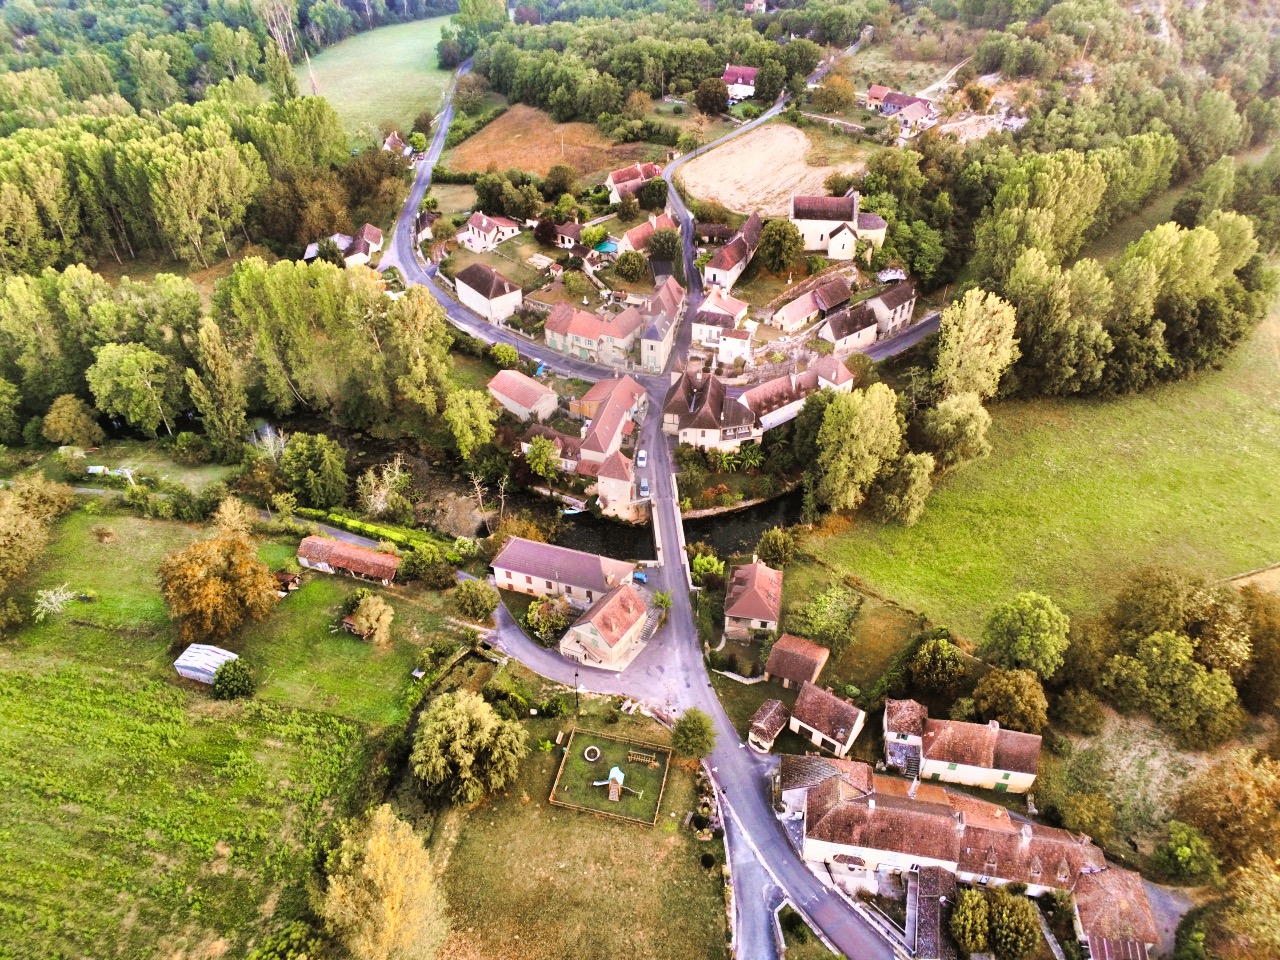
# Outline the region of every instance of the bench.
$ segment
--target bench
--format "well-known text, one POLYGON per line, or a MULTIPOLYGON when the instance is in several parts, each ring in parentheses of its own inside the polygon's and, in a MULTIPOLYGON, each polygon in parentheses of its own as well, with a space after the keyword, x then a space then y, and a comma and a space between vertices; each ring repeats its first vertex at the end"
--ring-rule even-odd
POLYGON ((628 761, 635 762, 641 762, 649 764, 656 764, 658 760, 657 755, 653 753, 635 749, 630 749, 628 753, 628 761))

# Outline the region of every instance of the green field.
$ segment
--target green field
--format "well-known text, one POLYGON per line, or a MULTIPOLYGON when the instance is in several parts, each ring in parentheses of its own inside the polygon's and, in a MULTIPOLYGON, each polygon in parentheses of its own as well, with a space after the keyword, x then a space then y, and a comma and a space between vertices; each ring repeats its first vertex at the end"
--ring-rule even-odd
POLYGON ((835 570, 856 576, 878 592, 968 636, 976 636, 991 607, 1021 590, 1038 590, 1053 596, 1071 614, 1095 613, 1139 565, 1172 564, 1219 578, 1280 561, 1280 485, 1275 477, 1280 458, 1280 307, 1221 370, 1131 397, 1103 400, 1004 402, 991 406, 993 455, 941 481, 916 527, 884 526, 860 517, 851 528, 832 536, 810 535, 804 549, 835 570))
MULTIPOLYGON (((306 914, 312 843, 331 818, 345 813, 369 770, 372 739, 407 718, 409 675, 420 649, 443 632, 446 600, 431 591, 394 588, 386 592, 397 613, 392 647, 383 651, 332 628, 340 603, 358 586, 349 579, 308 574, 301 589, 278 604, 267 618, 227 643, 252 665, 261 683, 256 700, 232 704, 214 702, 202 686, 179 679, 171 666, 179 644, 155 579, 162 556, 210 533, 189 525, 102 511, 96 502, 58 521, 48 552, 16 594, 26 609, 35 590, 63 583, 98 596, 24 628, 0 641, 0 945, 2 957, 101 956, 242 956, 265 928, 306 914)), ((275 568, 294 556, 294 542, 264 542, 260 553, 275 568)))
MULTIPOLYGON (((436 66, 436 45, 448 16, 383 27, 358 34, 323 51, 310 60, 318 92, 331 102, 349 133, 375 132, 385 121, 405 132, 419 112, 425 109, 437 110, 453 74, 436 66)), ((304 61, 295 70, 300 91, 311 94, 313 86, 304 61)))

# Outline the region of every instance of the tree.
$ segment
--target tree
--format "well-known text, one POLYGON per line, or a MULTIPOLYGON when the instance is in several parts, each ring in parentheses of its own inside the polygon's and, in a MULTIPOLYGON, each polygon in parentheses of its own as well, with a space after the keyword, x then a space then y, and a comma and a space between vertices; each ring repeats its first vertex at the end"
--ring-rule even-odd
POLYGON ((601 225, 585 226, 581 233, 580 238, 582 245, 590 249, 594 248, 606 240, 608 236, 607 229, 601 225))
MULTIPOLYGON (((624 221, 633 221, 639 217, 640 209, 640 202, 636 196, 628 194, 622 197, 618 205, 617 212, 620 219, 624 221)), ((665 207, 666 197, 664 193, 662 207, 665 207)))
POLYGON ((876 517, 884 523, 898 522, 906 526, 913 526, 923 514, 928 496, 932 488, 932 474, 935 462, 932 454, 904 452, 884 466, 868 494, 876 517))
POLYGON ((672 730, 672 746, 677 755, 693 759, 700 759, 709 755, 714 750, 717 738, 717 734, 710 716, 697 708, 688 708, 675 723, 672 730))
POLYGON ((922 644, 912 659, 908 668, 913 684, 930 692, 948 694, 954 692, 965 675, 966 669, 962 653, 955 645, 945 638, 935 637, 922 644))
POLYGON ((528 449, 524 454, 527 465, 533 473, 549 482, 553 481, 559 471, 560 463, 560 454, 553 441, 543 435, 535 435, 530 442, 528 449))
POLYGON ((290 436, 279 464, 281 474, 292 490, 304 503, 313 508, 328 509, 344 502, 347 494, 348 480, 345 468, 345 453, 340 445, 323 434, 294 433, 290 436))
POLYGON ((389 647, 391 640, 391 628, 394 618, 394 611, 390 604, 381 596, 372 593, 361 598, 351 616, 353 628, 357 635, 370 641, 375 646, 381 648, 389 647))
POLYGON ((44 418, 41 432, 45 439, 57 444, 67 444, 80 447, 91 447, 101 443, 105 436, 88 405, 74 395, 64 394, 54 400, 44 418))
POLYGON ((1066 690, 1058 699, 1055 705, 1055 715, 1059 722, 1069 731, 1086 735, 1095 735, 1101 732, 1105 721, 1105 716, 1102 704, 1098 697, 1086 689, 1075 688, 1066 690))
POLYGON ((200 414, 210 446, 219 459, 228 462, 236 458, 243 447, 248 431, 246 416, 247 400, 241 361, 228 346, 221 330, 213 320, 205 319, 198 330, 196 355, 199 372, 190 368, 185 371, 186 383, 193 403, 200 414))
POLYGON ((1061 812, 1064 826, 1069 830, 1087 835, 1100 842, 1105 843, 1113 837, 1115 829, 1115 815, 1114 808, 1106 794, 1094 791, 1090 792, 1071 793, 1061 802, 1061 812))
POLYGON ((423 153, 427 150, 428 142, 426 136, 420 132, 415 131, 410 133, 408 141, 410 146, 414 153, 423 153))
POLYGON ((1258 952, 1246 955, 1275 957, 1280 954, 1280 863, 1273 857, 1256 852, 1233 878, 1231 901, 1224 920, 1228 930, 1258 952))
POLYGON ((851 83, 844 77, 837 74, 831 74, 823 81, 812 94, 812 102, 815 108, 821 113, 837 113, 847 109, 853 105, 855 98, 855 92, 851 83))
POLYGON ((434 960, 447 934, 446 908, 438 892, 430 857, 411 826, 397 817, 386 803, 366 818, 344 827, 341 844, 330 856, 327 864, 328 880, 318 909, 327 927, 354 960, 434 960))
POLYGON ((776 274, 787 269, 796 262, 803 250, 803 240, 797 228, 788 220, 779 219, 769 221, 761 231, 757 254, 768 269, 776 274))
POLYGON ((543 192, 548 201, 558 198, 564 195, 577 195, 577 175, 573 167, 565 164, 555 164, 548 171, 542 183, 543 192))
POLYGON ((563 281, 566 292, 574 299, 584 298, 592 290, 592 286, 580 270, 566 270, 563 281))
POLYGON ((1186 882, 1215 881, 1219 875, 1219 862, 1212 845, 1195 827, 1177 820, 1171 820, 1167 826, 1168 838, 1156 847, 1153 858, 1159 869, 1169 877, 1186 882))
POLYGON ((22 432, 22 426, 19 416, 19 410, 21 403, 21 396, 18 387, 10 381, 0 378, 0 443, 12 443, 21 438, 22 432))
POLYGON ((617 274, 625 280, 632 282, 638 281, 644 274, 646 263, 644 255, 637 251, 629 250, 619 255, 615 268, 617 274))
POLYGON ((862 607, 862 597, 839 585, 833 585, 810 599, 794 616, 800 633, 829 648, 837 658, 852 642, 854 637, 854 624, 862 607))
POLYGON ((242 657, 223 662, 216 670, 211 687, 211 692, 214 698, 220 700, 227 700, 251 698, 256 690, 256 681, 251 670, 242 657))
POLYGON ((679 258, 682 250, 680 235, 676 230, 669 228, 664 228, 653 231, 645 245, 651 257, 661 261, 674 261, 679 258))
POLYGON ((243 532, 227 531, 166 556, 159 569, 161 590, 172 618, 178 622, 179 635, 186 643, 224 640, 231 636, 246 622, 265 619, 277 599, 276 585, 268 567, 258 557, 254 542, 243 532))
POLYGON ((459 583, 454 594, 454 600, 460 612, 469 619, 478 622, 489 622, 500 601, 497 591, 483 580, 467 579, 459 583))
POLYGON ((937 361, 933 380, 945 398, 964 393, 975 393, 981 398, 991 397, 997 392, 1002 374, 1018 356, 1017 342, 1014 338, 1016 316, 1013 307, 997 295, 975 288, 968 291, 961 300, 948 306, 941 315, 937 361))
POLYGON ((797 544, 795 535, 790 529, 779 527, 772 527, 763 532, 757 544, 755 552, 759 559, 772 568, 782 570, 795 558, 797 544))
POLYGON ((181 371, 171 360, 138 343, 121 344, 108 344, 96 350, 97 361, 86 371, 85 376, 99 409, 111 416, 122 416, 133 426, 154 436, 162 423, 167 433, 173 435, 172 422, 182 401, 184 380, 181 371))
POLYGON ((884 463, 896 457, 901 441, 901 430, 896 411, 896 395, 884 384, 873 384, 867 389, 833 396, 826 408, 817 440, 816 493, 819 503, 832 510, 854 509, 859 506, 884 463))
POLYGON ((469 460, 476 450, 493 439, 497 414, 496 406, 487 391, 462 389, 453 391, 446 399, 444 417, 449 427, 460 456, 464 460, 469 460))
POLYGON ((713 77, 703 80, 697 89, 694 99, 697 107, 702 113, 712 116, 716 116, 725 112, 728 108, 729 95, 727 86, 721 78, 713 77))
POLYGON ((512 782, 518 774, 520 762, 528 753, 527 732, 517 721, 503 721, 479 695, 465 691, 438 696, 422 714, 410 759, 413 770, 427 794, 446 797, 456 804, 471 804, 512 782))
POLYGON ((1275 816, 1280 807, 1280 762, 1245 749, 1233 751, 1200 775, 1187 780, 1177 804, 1178 819, 1196 828, 1207 838, 1224 861, 1233 865, 1243 865, 1256 850, 1272 858, 1280 856, 1280 817, 1275 816))
POLYGON ((934 456, 937 466, 943 471, 990 454, 991 446, 987 439, 991 418, 977 393, 957 393, 942 400, 934 407, 925 411, 921 417, 920 427, 923 443, 934 456))
POLYGON ((1062 665, 1068 642, 1069 620, 1048 597, 1032 592, 1024 592, 994 609, 984 629, 984 638, 979 653, 1001 666, 1013 669, 1030 669, 1046 680, 1062 665))
POLYGON ((544 645, 550 645, 560 639, 576 617, 575 612, 564 597, 554 597, 535 602, 530 605, 525 617, 525 624, 544 645))
POLYGON ((517 367, 520 363, 520 358, 517 349, 510 344, 498 342, 492 345, 489 352, 494 363, 502 369, 511 369, 517 367))
POLYGON ((665 209, 667 202, 669 189, 666 181, 659 177, 654 177, 643 184, 636 195, 640 207, 646 210, 659 211, 665 209))
POLYGON ((1240 698, 1247 708, 1255 712, 1274 709, 1280 701, 1280 596, 1263 590, 1252 584, 1241 590, 1240 601, 1247 622, 1251 645, 1252 665, 1244 680, 1238 684, 1240 698))
POLYGON ((985 720, 995 720, 1005 728, 1038 734, 1047 724, 1047 701, 1039 678, 1031 670, 1002 670, 996 669, 987 674, 975 687, 973 697, 976 707, 985 720))
POLYGON ((1036 907, 1029 899, 1000 890, 995 890, 988 893, 990 911, 989 944, 998 960, 1020 960, 1031 955, 1040 943, 1041 931, 1036 907))
POLYGON ((710 580, 723 579, 725 567, 724 561, 716 557, 714 553, 698 553, 691 558, 691 574, 695 584, 704 585, 710 580))
POLYGON ((623 110, 623 115, 629 119, 636 120, 643 120, 648 113, 652 106, 652 99, 646 92, 637 89, 632 91, 627 97, 623 110))
POLYGON ((990 924, 988 901, 981 891, 973 889, 961 889, 951 913, 949 929, 958 946, 967 954, 986 952, 988 945, 988 933, 990 924))
POLYGON ((758 70, 755 81, 755 98, 764 103, 773 103, 781 94, 787 79, 786 69, 779 61, 772 59, 767 59, 758 70))

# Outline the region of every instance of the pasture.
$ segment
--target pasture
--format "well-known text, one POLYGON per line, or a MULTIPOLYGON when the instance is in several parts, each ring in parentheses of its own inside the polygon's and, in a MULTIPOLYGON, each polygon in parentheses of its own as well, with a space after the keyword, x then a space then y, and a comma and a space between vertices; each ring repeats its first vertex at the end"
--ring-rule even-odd
POLYGON ((437 67, 436 46, 449 17, 440 17, 392 25, 357 34, 311 57, 310 75, 305 60, 294 68, 300 92, 320 94, 331 102, 349 134, 372 138, 384 123, 397 128, 406 134, 415 117, 424 109, 439 110, 453 74, 437 67), (312 73, 316 81, 313 92, 312 73))

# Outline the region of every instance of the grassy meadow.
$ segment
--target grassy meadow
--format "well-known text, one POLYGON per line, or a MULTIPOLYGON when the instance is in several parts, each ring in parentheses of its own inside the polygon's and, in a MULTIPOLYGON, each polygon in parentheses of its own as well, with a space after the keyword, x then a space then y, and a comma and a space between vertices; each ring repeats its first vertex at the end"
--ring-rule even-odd
POLYGON ((914 527, 886 526, 862 519, 827 536, 820 530, 804 540, 805 551, 832 571, 856 577, 874 591, 972 637, 977 635, 991 607, 1022 589, 1048 593, 1073 615, 1097 611, 1137 567, 1160 562, 1223 578, 1280 560, 1280 485, 1275 481, 1280 452, 1280 315, 1279 306, 1222 369, 1134 396, 1102 400, 1043 400, 992 404, 992 457, 965 467, 938 483, 922 520, 914 527))
MULTIPOLYGON (((353 134, 374 131, 387 121, 406 132, 419 112, 426 109, 438 110, 453 73, 437 68, 436 46, 448 17, 438 17, 378 28, 354 35, 311 58, 311 67, 316 83, 316 91, 333 105, 348 132, 353 134)), ((305 93, 312 93, 312 83, 305 60, 295 68, 299 90, 305 93)))

